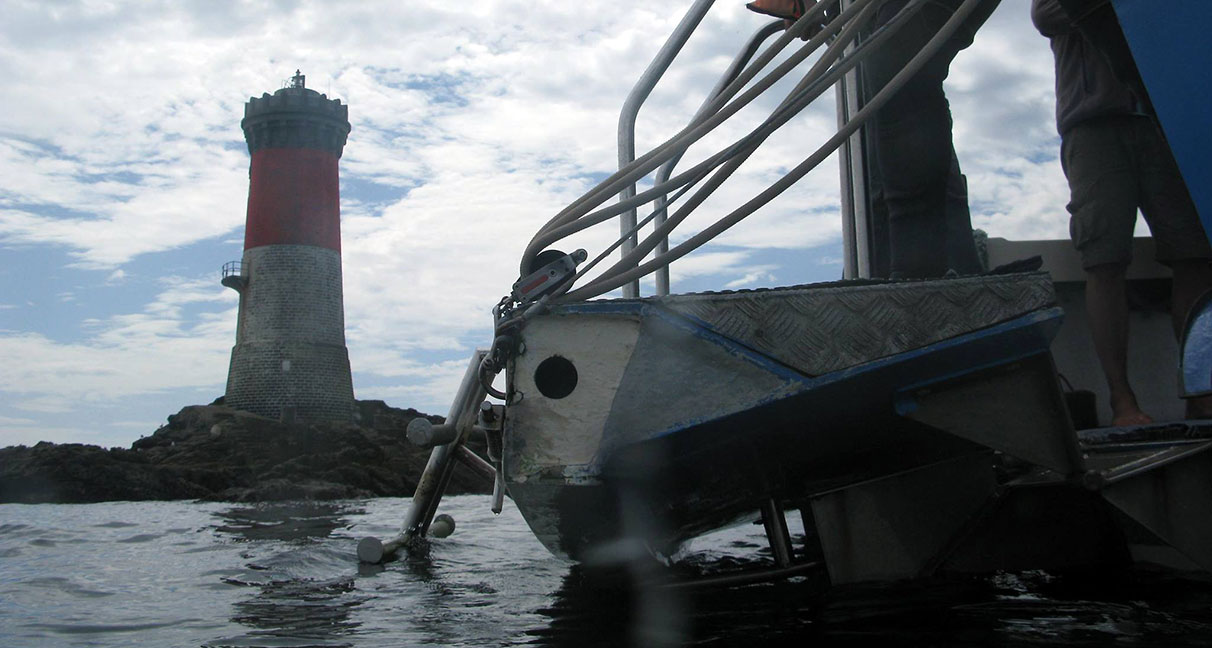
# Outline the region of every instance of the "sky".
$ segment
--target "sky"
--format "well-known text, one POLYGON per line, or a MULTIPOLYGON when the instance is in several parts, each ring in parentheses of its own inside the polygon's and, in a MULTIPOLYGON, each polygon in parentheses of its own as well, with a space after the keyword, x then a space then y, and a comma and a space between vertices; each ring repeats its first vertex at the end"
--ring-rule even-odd
MULTIPOLYGON (((491 343, 491 307, 511 289, 525 244, 546 221, 617 168, 616 131, 624 98, 692 2, 656 3, 616 0, 587 11, 582 3, 506 0, 374 2, 161 0, 56 2, 0 0, 0 67, 6 102, 0 114, 0 446, 51 441, 127 447, 186 405, 207 404, 223 394, 236 324, 238 294, 219 285, 221 265, 241 257, 248 185, 249 154, 239 125, 247 98, 280 89, 299 68, 311 88, 348 105, 352 130, 339 165, 346 334, 356 397, 445 415, 471 352, 491 343)), ((1009 239, 1067 238, 1067 189, 1058 161, 1051 51, 1029 22, 1027 0, 1004 0, 971 47, 956 58, 947 83, 957 152, 968 179, 974 226, 1009 239)), ((673 292, 789 285, 842 278, 837 158, 831 157, 778 199, 671 269, 673 292)), ((736 2, 717 2, 642 108, 637 123, 637 151, 645 152, 682 128, 748 37, 767 21, 736 2)), ((673 238, 683 240, 765 188, 815 150, 837 128, 832 94, 827 94, 778 132, 673 238)), ((684 167, 746 134, 790 90, 784 81, 688 152, 684 167)), ((595 256, 618 235, 614 221, 567 242, 595 256)))

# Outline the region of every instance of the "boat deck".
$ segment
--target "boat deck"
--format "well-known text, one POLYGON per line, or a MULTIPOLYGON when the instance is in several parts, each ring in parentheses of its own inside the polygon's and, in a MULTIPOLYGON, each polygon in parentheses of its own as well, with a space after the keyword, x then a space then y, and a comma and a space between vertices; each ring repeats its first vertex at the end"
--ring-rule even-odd
POLYGON ((704 323, 710 329, 809 376, 822 375, 946 340, 1056 305, 1056 293, 1048 273, 1023 273, 1019 274, 974 276, 925 281, 858 280, 765 289, 671 295, 643 300, 704 323))

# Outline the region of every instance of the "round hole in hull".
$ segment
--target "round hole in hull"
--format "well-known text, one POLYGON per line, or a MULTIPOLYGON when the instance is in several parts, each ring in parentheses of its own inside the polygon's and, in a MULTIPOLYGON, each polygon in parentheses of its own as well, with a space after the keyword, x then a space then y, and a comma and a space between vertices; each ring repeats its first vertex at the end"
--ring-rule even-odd
POLYGON ((559 355, 554 355, 540 362, 534 373, 534 381, 541 394, 552 399, 560 399, 569 395, 577 387, 578 375, 575 367, 571 361, 559 355))

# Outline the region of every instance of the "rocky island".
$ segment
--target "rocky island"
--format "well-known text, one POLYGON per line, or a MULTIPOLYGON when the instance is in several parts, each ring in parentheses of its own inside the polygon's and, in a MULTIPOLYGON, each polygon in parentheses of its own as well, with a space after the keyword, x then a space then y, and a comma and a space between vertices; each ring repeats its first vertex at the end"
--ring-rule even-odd
MULTIPOLYGON (((404 431, 410 421, 418 416, 440 423, 443 418, 388 406, 382 401, 357 401, 358 423, 322 422, 284 422, 225 407, 220 400, 210 405, 185 407, 151 435, 135 441, 129 449, 43 442, 0 449, 0 503, 77 503, 106 501, 191 499, 242 502, 339 499, 384 496, 412 496, 430 453, 407 442, 404 431)), ((489 493, 492 485, 463 466, 457 466, 446 494, 489 493)), ((473 436, 467 443, 483 457, 483 439, 473 436)))

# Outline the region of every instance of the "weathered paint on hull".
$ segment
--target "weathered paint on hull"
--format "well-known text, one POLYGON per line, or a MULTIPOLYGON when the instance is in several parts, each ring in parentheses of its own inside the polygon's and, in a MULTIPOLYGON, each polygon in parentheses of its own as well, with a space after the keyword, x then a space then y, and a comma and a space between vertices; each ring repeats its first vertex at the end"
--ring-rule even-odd
MULTIPOLYGON (((931 410, 928 384, 951 384, 958 377, 1022 363, 1025 358, 1044 356, 1060 315, 1052 309, 1035 310, 962 336, 818 376, 808 376, 667 307, 642 301, 618 301, 567 307, 532 321, 524 332, 525 352, 510 366, 510 381, 523 397, 508 410, 505 456, 509 491, 538 537, 555 553, 582 559, 593 549, 637 533, 654 551, 668 551, 684 540, 749 515, 767 498, 791 499, 981 450, 990 440, 978 443, 910 418, 931 410), (565 362, 576 370, 571 391, 567 372, 562 385, 544 384, 543 364, 565 362)), ((1059 466, 1068 464, 1073 449, 1053 444, 1044 453, 1059 466)), ((1051 374, 1026 378, 1056 380, 1051 374)))

